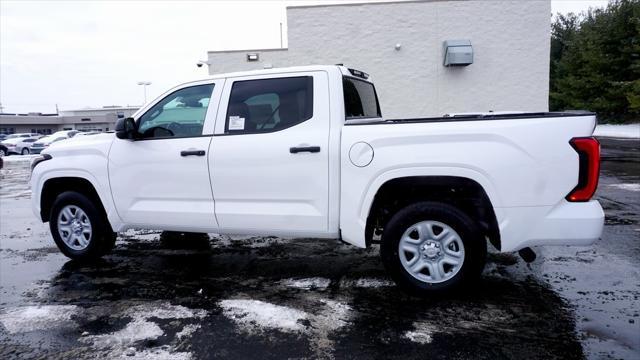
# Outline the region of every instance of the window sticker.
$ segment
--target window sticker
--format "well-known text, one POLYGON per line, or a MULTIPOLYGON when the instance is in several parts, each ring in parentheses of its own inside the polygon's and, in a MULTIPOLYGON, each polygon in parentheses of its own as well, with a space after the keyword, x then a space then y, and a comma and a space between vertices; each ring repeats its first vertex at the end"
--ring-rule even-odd
POLYGON ((231 130, 244 130, 245 126, 245 118, 238 116, 230 116, 229 119, 229 124, 228 129, 231 130))

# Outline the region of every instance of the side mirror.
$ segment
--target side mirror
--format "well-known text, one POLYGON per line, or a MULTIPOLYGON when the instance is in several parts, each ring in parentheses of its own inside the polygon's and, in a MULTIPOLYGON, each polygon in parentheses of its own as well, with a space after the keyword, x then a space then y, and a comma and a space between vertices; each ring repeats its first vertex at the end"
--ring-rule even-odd
POLYGON ((123 119, 119 119, 116 123, 115 128, 116 137, 120 139, 125 139, 132 140, 137 137, 137 131, 136 124, 133 118, 129 117, 123 119))

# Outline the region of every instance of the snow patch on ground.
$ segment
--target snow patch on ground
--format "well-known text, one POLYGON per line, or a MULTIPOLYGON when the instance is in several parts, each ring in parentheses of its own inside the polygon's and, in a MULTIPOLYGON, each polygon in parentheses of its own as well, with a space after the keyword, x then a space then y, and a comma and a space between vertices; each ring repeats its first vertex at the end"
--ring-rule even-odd
POLYGON ((318 358, 333 358, 332 351, 334 348, 334 342, 331 335, 340 329, 348 325, 352 315, 352 308, 347 304, 333 300, 327 299, 321 299, 320 302, 324 305, 321 309, 318 314, 311 317, 309 332, 311 336, 310 342, 310 346, 318 358))
POLYGON ((259 332, 264 328, 271 329, 277 329, 286 332, 300 332, 304 331, 304 327, 301 321, 309 318, 309 314, 303 311, 287 307, 256 300, 234 299, 236 300, 222 300, 219 304, 223 310, 223 314, 231 319, 245 331, 250 333, 259 332))
MULTIPOLYGON (((131 349, 123 354, 122 354, 117 358, 123 359, 148 360, 189 360, 192 358, 192 354, 187 352, 173 352, 172 347, 168 346, 162 346, 164 347, 157 348, 147 349, 140 351, 134 350, 136 349, 131 349)), ((110 356, 107 358, 116 358, 111 356, 110 356)))
POLYGON ((313 278, 307 278, 297 279, 293 278, 287 279, 281 281, 281 285, 292 288, 304 289, 305 290, 324 290, 328 287, 330 283, 330 279, 318 277, 313 278))
POLYGON ((135 239, 136 242, 144 241, 145 242, 154 242, 158 241, 159 237, 160 237, 161 231, 152 230, 138 229, 129 229, 119 235, 126 239, 135 239))
POLYGON ((319 358, 331 358, 334 342, 330 337, 334 332, 348 325, 352 316, 352 308, 348 304, 330 299, 322 299, 318 300, 320 306, 313 308, 318 310, 316 314, 284 306, 277 305, 258 300, 245 299, 220 300, 219 305, 223 310, 223 314, 234 321, 240 327, 240 331, 252 334, 260 333, 267 329, 271 329, 289 333, 295 333, 309 336, 310 347, 319 358))
POLYGON ((637 192, 640 191, 640 184, 636 183, 622 183, 618 184, 611 184, 607 186, 617 188, 619 189, 637 192))
POLYGON ((175 335, 179 339, 192 336, 201 326, 198 324, 189 324, 185 326, 184 326, 182 330, 175 335))
POLYGON ((403 337, 413 342, 421 344, 427 344, 431 343, 433 339, 433 335, 436 331, 436 328, 432 325, 428 323, 422 322, 414 322, 413 326, 415 330, 407 331, 403 334, 403 337))
POLYGON ((334 331, 347 325, 351 317, 352 308, 347 304, 328 299, 323 299, 319 301, 325 305, 319 313, 319 314, 314 317, 313 322, 318 326, 314 326, 314 328, 325 329, 329 331, 334 331))
MULTIPOLYGON (((123 329, 105 334, 93 335, 81 337, 79 341, 88 344, 97 349, 109 349, 107 358, 126 357, 132 357, 136 359, 190 359, 192 354, 185 352, 174 352, 172 346, 165 346, 137 351, 134 346, 136 342, 156 339, 164 335, 164 331, 152 319, 179 319, 202 318, 208 314, 203 310, 195 310, 166 303, 154 303, 134 306, 128 309, 124 315, 133 319, 123 329)), ((180 338, 190 336, 200 325, 187 325, 176 336, 180 338)))
POLYGON ((3 167, 0 171, 0 198, 18 198, 29 197, 31 192, 29 184, 29 180, 31 172, 31 163, 33 156, 10 156, 8 157, 3 157, 3 167))
POLYGON ((0 321, 10 334, 40 330, 44 330, 61 327, 74 324, 70 318, 78 312, 77 306, 73 305, 43 305, 39 306, 30 306, 22 307, 10 310, 0 316, 0 321))
POLYGON ((637 139, 640 138, 640 122, 635 124, 613 125, 604 124, 602 125, 597 125, 593 135, 603 137, 631 138, 637 139))
POLYGON ((122 346, 132 344, 138 341, 156 339, 164 334, 163 330, 155 323, 142 318, 137 318, 126 325, 126 327, 118 331, 106 334, 89 336, 80 339, 81 342, 89 343, 98 348, 109 348, 122 346))
POLYGON ((370 288, 374 288, 394 286, 395 285, 392 281, 384 279, 372 278, 360 278, 356 279, 343 279, 341 282, 341 287, 345 287, 370 288))
POLYGON ((253 248, 264 248, 279 244, 285 244, 289 243, 294 239, 288 238, 254 236, 224 235, 212 234, 212 247, 228 247, 239 246, 253 248))

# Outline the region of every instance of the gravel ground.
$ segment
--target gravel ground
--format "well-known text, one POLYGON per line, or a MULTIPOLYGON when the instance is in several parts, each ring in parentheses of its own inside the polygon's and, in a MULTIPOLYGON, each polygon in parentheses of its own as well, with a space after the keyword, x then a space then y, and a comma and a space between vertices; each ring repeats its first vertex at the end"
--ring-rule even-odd
POLYGON ((28 168, 18 156, 7 157, 6 168, 0 171, 0 358, 130 358, 139 359, 257 358, 462 358, 485 359, 508 358, 548 359, 553 358, 640 358, 640 155, 638 140, 603 139, 603 170, 597 196, 606 210, 606 226, 602 239, 590 247, 549 247, 535 249, 539 256, 535 263, 527 264, 513 254, 490 254, 484 277, 471 292, 423 301, 405 295, 387 278, 378 257, 378 248, 358 249, 335 241, 163 233, 151 231, 130 231, 119 235, 115 252, 93 265, 71 262, 58 252, 50 237, 47 224, 40 223, 31 212, 27 182, 28 168))

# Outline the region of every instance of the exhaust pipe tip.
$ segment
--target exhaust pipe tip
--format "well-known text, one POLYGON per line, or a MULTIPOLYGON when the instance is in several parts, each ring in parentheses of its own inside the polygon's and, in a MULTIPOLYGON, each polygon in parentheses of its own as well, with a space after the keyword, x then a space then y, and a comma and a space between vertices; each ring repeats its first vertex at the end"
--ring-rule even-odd
POLYGON ((526 247, 518 251, 518 253, 523 260, 527 263, 532 263, 530 262, 536 261, 535 260, 537 256, 535 252, 530 248, 526 247))

